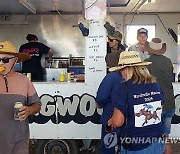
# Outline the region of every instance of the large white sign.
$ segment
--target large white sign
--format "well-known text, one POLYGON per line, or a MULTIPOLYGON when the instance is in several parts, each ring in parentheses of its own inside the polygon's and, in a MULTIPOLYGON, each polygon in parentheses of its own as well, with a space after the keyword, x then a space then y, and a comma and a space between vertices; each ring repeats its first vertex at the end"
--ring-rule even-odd
POLYGON ((90 31, 89 35, 86 39, 86 63, 85 67, 86 83, 89 85, 99 85, 102 80, 106 74, 106 69, 105 56, 107 51, 106 40, 106 31, 104 27, 103 26, 103 20, 90 20, 89 23, 90 27, 90 31))

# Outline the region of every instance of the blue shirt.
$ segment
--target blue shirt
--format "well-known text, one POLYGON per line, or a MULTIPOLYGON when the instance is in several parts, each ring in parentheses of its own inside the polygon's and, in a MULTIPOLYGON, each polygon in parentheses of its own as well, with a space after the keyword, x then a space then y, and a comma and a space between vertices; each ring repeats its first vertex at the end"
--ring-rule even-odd
POLYGON ((98 89, 96 97, 96 102, 100 108, 103 108, 103 113, 100 119, 100 122, 104 125, 106 125, 109 118, 112 116, 114 109, 112 105, 111 96, 112 91, 114 87, 117 83, 121 83, 123 82, 123 78, 121 76, 119 72, 111 72, 107 74, 102 81, 98 89))
MULTIPOLYGON (((127 137, 129 137, 132 139, 142 139, 137 141, 139 142, 138 143, 134 143, 134 142, 130 144, 130 150, 134 151, 144 149, 148 147, 152 142, 147 142, 148 140, 146 139, 151 139, 154 137, 161 137, 162 135, 162 125, 161 121, 162 105, 164 101, 164 99, 161 88, 160 87, 157 83, 143 84, 132 83, 132 81, 128 81, 127 91, 126 88, 126 84, 117 84, 115 88, 113 90, 113 98, 112 96, 114 106, 118 109, 125 115, 126 115, 126 113, 128 118, 127 127, 127 137), (126 107, 127 95, 128 97, 128 106, 127 113, 126 112, 126 107), (142 140, 143 138, 144 140, 143 142, 142 140)), ((121 132, 122 132, 121 136, 122 138, 126 137, 126 126, 125 121, 123 125, 121 128, 121 132)))

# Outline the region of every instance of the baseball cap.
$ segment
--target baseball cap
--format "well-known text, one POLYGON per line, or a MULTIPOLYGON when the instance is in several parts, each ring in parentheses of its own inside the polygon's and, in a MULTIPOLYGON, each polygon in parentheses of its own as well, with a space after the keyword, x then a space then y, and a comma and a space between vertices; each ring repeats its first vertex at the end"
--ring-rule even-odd
POLYGON ((144 28, 140 28, 139 30, 138 28, 137 35, 144 34, 148 36, 148 30, 144 28))

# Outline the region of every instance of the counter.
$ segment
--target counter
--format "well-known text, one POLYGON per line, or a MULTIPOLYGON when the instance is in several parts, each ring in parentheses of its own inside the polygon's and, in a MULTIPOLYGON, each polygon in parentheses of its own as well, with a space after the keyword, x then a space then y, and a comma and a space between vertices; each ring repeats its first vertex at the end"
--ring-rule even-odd
POLYGON ((39 96, 41 97, 42 105, 40 113, 29 120, 31 124, 30 125, 30 130, 31 138, 40 139, 55 139, 59 138, 64 139, 84 139, 82 138, 100 139, 101 131, 101 126, 99 122, 100 115, 102 114, 102 110, 96 109, 95 104, 95 97, 98 85, 87 85, 86 83, 68 82, 33 82, 39 96), (50 131, 48 130, 54 130, 50 133, 44 133, 50 131), (43 125, 43 130, 41 129, 43 125))
MULTIPOLYGON (((86 83, 68 82, 64 82, 62 83, 57 81, 53 82, 33 82, 34 85, 41 99, 42 103, 42 107, 40 113, 32 118, 30 118, 30 126, 31 138, 40 139, 55 139, 59 138, 64 139, 100 139, 101 133, 101 126, 99 122, 100 115, 102 114, 102 110, 95 108, 95 98, 97 89, 99 85, 87 85, 86 83), (48 130, 54 130, 49 133, 44 133, 50 131, 48 130)), ((172 130, 171 137, 180 137, 180 132, 179 134, 180 126, 180 83, 173 83, 176 103, 176 118, 172 126, 172 130)))

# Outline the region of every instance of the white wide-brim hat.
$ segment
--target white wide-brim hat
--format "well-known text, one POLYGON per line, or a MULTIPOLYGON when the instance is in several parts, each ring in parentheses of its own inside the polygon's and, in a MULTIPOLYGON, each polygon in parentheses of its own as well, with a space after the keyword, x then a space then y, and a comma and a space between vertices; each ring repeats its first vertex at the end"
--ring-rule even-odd
POLYGON ((161 39, 159 38, 154 38, 150 41, 152 42, 146 42, 145 45, 145 51, 146 51, 151 54, 160 55, 164 54, 166 50, 166 43, 162 43, 161 39))

